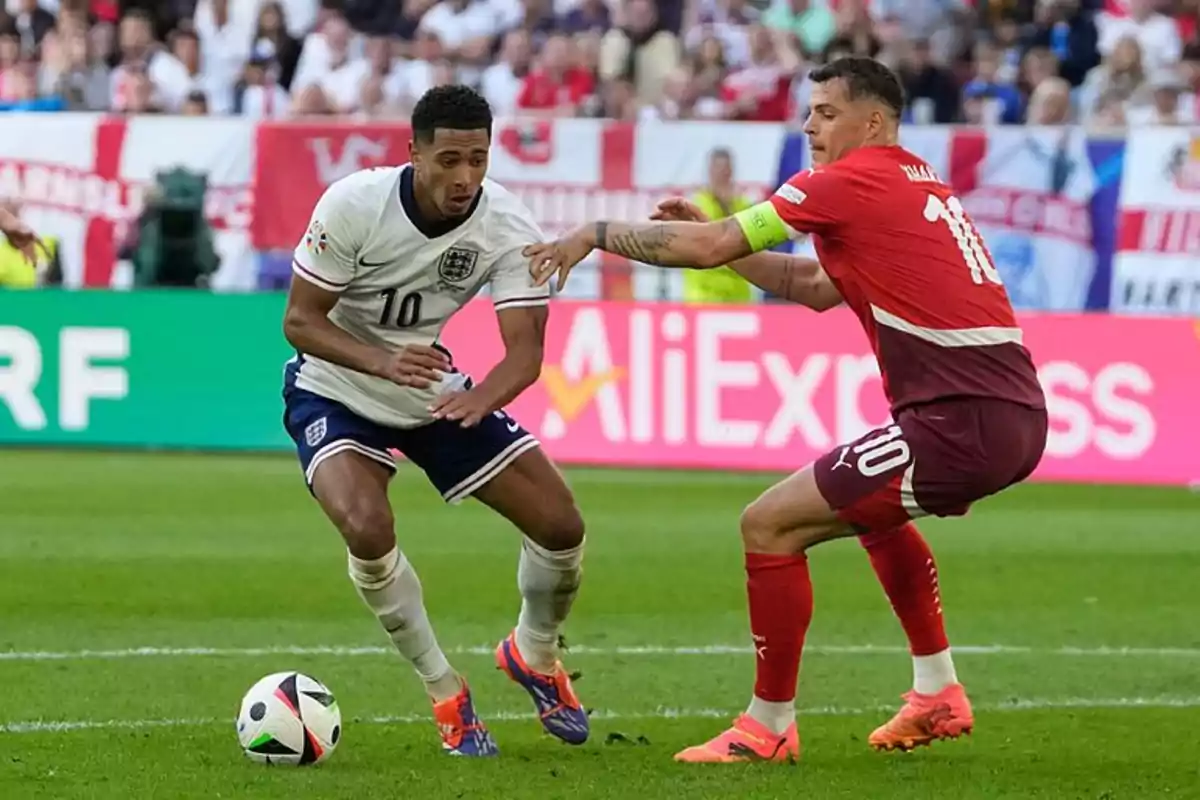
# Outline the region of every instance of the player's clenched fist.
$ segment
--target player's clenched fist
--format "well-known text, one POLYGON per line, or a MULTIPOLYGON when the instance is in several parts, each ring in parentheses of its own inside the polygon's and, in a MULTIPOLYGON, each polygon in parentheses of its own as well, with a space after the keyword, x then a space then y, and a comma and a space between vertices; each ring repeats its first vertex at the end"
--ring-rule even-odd
POLYGON ((708 222, 709 218, 697 205, 683 198, 670 198, 659 203, 649 218, 653 220, 695 222, 708 222))
POLYGON ((450 360, 443 351, 433 346, 413 344, 404 347, 398 352, 392 355, 384 368, 382 376, 399 385, 422 389, 428 389, 432 384, 440 381, 443 374, 451 369, 450 360))

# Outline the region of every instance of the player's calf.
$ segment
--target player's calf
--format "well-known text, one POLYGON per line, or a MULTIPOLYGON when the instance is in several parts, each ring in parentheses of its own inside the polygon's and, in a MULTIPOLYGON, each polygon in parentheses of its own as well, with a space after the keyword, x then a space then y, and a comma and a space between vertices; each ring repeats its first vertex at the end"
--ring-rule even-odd
POLYGON ((584 522, 561 475, 538 448, 524 453, 479 492, 476 496, 510 520, 524 535, 518 570, 518 585, 523 599, 516 629, 496 647, 496 665, 530 694, 546 732, 575 745, 586 741, 589 731, 588 717, 573 689, 571 680, 560 660, 558 637, 580 588, 585 536, 584 522))
MULTIPOLYGON (((360 597, 377 618, 400 654, 411 663, 436 707, 463 694, 465 685, 451 666, 436 639, 423 603, 422 585, 413 567, 397 546, 393 529, 394 519, 386 494, 389 472, 380 465, 355 453, 345 452, 334 455, 323 462, 314 474, 313 491, 325 512, 343 536, 348 550, 348 574, 360 597)), ((474 720, 469 723, 473 730, 483 725, 474 720)), ((476 731, 470 735, 480 742, 482 734, 476 731)), ((445 722, 439 720, 442 732, 446 736, 445 722)))

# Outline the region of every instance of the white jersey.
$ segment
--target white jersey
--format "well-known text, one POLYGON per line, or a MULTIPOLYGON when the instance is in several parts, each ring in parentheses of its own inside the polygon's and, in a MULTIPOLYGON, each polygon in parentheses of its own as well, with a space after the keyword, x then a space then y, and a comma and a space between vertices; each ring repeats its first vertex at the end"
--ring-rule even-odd
MULTIPOLYGON (((294 275, 341 296, 328 317, 334 324, 366 343, 396 351, 409 344, 436 345, 447 321, 487 284, 496 310, 548 304, 549 287, 534 287, 522 249, 544 238, 528 209, 499 184, 485 179, 478 199, 466 219, 451 229, 433 229, 419 220, 411 199, 412 169, 407 165, 358 171, 330 185, 315 206, 308 231, 294 252, 294 275)), ((462 373, 448 373, 440 383, 424 390, 404 387, 302 353, 296 386, 340 403, 366 419, 391 427, 415 427, 432 421, 427 407, 443 392, 462 388, 467 379, 462 373)))

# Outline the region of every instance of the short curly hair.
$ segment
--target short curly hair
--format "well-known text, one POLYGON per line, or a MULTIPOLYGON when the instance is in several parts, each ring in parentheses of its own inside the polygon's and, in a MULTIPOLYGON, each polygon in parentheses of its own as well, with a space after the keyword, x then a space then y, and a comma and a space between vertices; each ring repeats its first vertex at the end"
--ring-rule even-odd
POLYGON ((427 143, 432 141, 436 129, 467 130, 485 129, 491 135, 493 119, 491 109, 486 99, 472 88, 460 85, 444 85, 434 87, 425 92, 414 107, 411 119, 414 140, 427 143))

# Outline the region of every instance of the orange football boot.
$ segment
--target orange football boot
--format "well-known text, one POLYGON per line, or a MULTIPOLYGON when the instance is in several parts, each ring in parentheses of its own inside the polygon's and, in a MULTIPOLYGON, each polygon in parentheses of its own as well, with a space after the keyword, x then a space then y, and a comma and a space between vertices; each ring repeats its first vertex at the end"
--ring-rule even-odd
POLYGON ((962 685, 954 683, 931 695, 920 694, 914 690, 902 695, 906 703, 894 717, 871 734, 868 740, 870 746, 878 750, 897 750, 908 751, 920 746, 928 745, 939 739, 952 739, 971 732, 973 728, 973 715, 970 703, 962 685))
POLYGON ((676 761, 691 763, 732 763, 762 761, 796 763, 800 754, 800 746, 796 723, 792 724, 781 737, 747 714, 741 714, 731 728, 704 744, 687 748, 674 757, 676 761))
POLYGON ((442 740, 444 752, 450 755, 468 757, 488 757, 498 755, 498 749, 488 730, 475 711, 469 688, 464 678, 458 695, 433 704, 434 720, 442 740))

